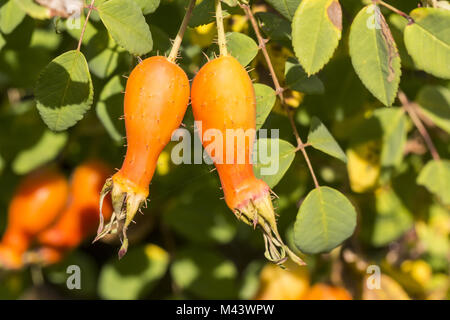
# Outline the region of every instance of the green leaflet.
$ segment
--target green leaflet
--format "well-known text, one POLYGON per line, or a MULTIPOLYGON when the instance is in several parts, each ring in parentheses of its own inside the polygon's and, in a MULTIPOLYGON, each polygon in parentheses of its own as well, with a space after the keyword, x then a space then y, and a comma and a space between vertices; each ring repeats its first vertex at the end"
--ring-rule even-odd
POLYGON ((142 11, 144 15, 146 15, 152 13, 157 9, 160 4, 160 0, 134 0, 141 8, 142 11))
POLYGON ((276 94, 274 90, 270 87, 264 84, 256 83, 254 86, 256 102, 256 130, 259 130, 263 125, 266 119, 270 113, 275 103, 276 99, 276 94))
POLYGON ((55 133, 47 129, 44 132, 37 143, 33 146, 18 153, 12 163, 12 168, 15 173, 21 175, 26 174, 46 163, 56 158, 66 144, 68 137, 66 132, 55 133))
POLYGON ((107 78, 114 73, 119 63, 119 57, 121 52, 125 52, 122 48, 117 45, 115 41, 111 38, 105 30, 101 32, 97 32, 92 38, 86 48, 86 55, 88 62, 89 67, 92 73, 98 77, 102 79, 107 78))
POLYGON ((65 130, 73 125, 83 118, 84 114, 91 106, 93 99, 93 87, 86 60, 83 54, 77 50, 72 50, 60 55, 47 65, 41 74, 35 90, 37 107, 43 120, 50 129, 54 131, 60 131, 65 130))
POLYGON ((21 23, 24 18, 26 14, 17 3, 13 0, 9 0, 7 3, 0 8, 0 31, 6 34, 10 33, 21 23))
POLYGON ((386 245, 397 239, 413 226, 413 215, 408 208, 404 205, 399 197, 392 188, 380 188, 375 193, 375 205, 376 211, 369 213, 374 215, 373 220, 370 226, 372 229, 370 233, 368 230, 364 233, 368 236, 370 235, 369 242, 374 246, 378 247, 386 245))
POLYGON ((374 113, 374 118, 377 120, 382 132, 382 144, 380 164, 384 167, 396 166, 401 163, 403 158, 403 152, 407 137, 406 123, 407 119, 402 108, 395 108, 389 109, 387 108, 382 109, 377 109, 374 113))
POLYGON ((256 176, 257 177, 263 180, 272 188, 276 186, 286 173, 293 161, 295 157, 296 148, 288 142, 280 139, 275 139, 261 138, 256 141, 253 157, 257 158, 253 166, 253 170, 256 176))
POLYGON ((341 160, 346 163, 347 159, 346 155, 337 142, 325 126, 318 118, 314 117, 311 120, 311 125, 309 133, 307 142, 310 143, 312 147, 323 152, 341 160))
POLYGON ((291 57, 286 60, 285 67, 285 83, 290 89, 298 91, 307 94, 323 94, 325 91, 324 84, 317 75, 308 76, 302 67, 297 61, 296 59, 291 57))
POLYGON ((175 258, 171 266, 170 272, 173 280, 181 289, 191 292, 197 296, 202 298, 217 299, 226 299, 234 296, 237 291, 237 269, 233 262, 224 257, 218 252, 200 247, 194 247, 192 246, 185 249, 177 250, 175 258), (220 288, 220 290, 215 289, 220 288))
POLYGON ((320 187, 311 191, 302 203, 298 213, 294 227, 294 241, 296 246, 304 253, 314 254, 331 251, 352 235, 356 226, 356 213, 355 209, 351 203, 343 194, 336 190, 329 187, 320 187))
POLYGON ((421 69, 438 77, 450 79, 450 11, 442 9, 428 8, 419 8, 411 11, 411 17, 414 19, 415 23, 409 25, 405 28, 404 37, 406 48, 416 64, 417 68, 421 69))
POLYGON ((291 33, 292 35, 291 23, 282 17, 274 13, 264 12, 259 12, 254 15, 260 20, 259 24, 262 30, 270 39, 270 40, 277 41, 288 46, 290 46, 292 38, 291 33))
MULTIPOLYGON (((189 21, 189 26, 193 28, 211 23, 215 21, 215 17, 214 13, 215 11, 214 0, 204 0, 196 5, 193 10, 192 15, 189 21)), ((226 4, 222 4, 223 14, 224 18, 230 15, 227 11, 228 6, 226 4)))
POLYGON ((126 259, 120 261, 114 258, 104 265, 99 276, 99 293, 102 298, 107 299, 119 299, 128 300, 137 299, 143 296, 153 289, 160 279, 163 277, 167 270, 169 262, 169 254, 161 248, 153 244, 149 244, 144 246, 132 248, 128 253, 126 259))
POLYGON ((98 12, 102 21, 115 41, 121 46, 131 53, 137 55, 142 55, 151 51, 153 46, 152 36, 148 25, 146 22, 141 10, 137 3, 132 0, 111 0, 101 3, 98 7, 98 12))
POLYGON ((430 160, 425 166, 420 173, 417 179, 417 183, 424 186, 431 192, 438 196, 445 205, 450 205, 450 160, 430 160))
POLYGON ((267 2, 280 13, 286 18, 289 20, 292 20, 294 16, 296 10, 302 0, 268 0, 265 2, 267 2))
POLYGON ((329 61, 338 45, 341 38, 342 24, 342 13, 340 5, 337 0, 303 0, 297 9, 292 24, 292 43, 296 56, 308 75, 314 74, 321 70, 325 64, 329 61))
MULTIPOLYGON (((230 54, 238 60, 243 66, 247 66, 256 56, 258 53, 258 46, 254 40, 248 36, 242 33, 236 32, 227 32, 226 34, 227 48, 230 54)), ((207 52, 208 55, 212 60, 216 54, 217 57, 219 54, 219 49, 217 44, 215 44, 209 48, 207 52)))
POLYGON ((392 105, 397 94, 401 73, 401 63, 396 44, 385 20, 378 7, 374 5, 370 5, 363 8, 358 14, 354 20, 351 27, 349 39, 349 44, 350 54, 354 68, 360 79, 370 92, 384 104, 388 106, 392 105))
POLYGON ((416 101, 419 105, 421 111, 439 127, 444 130, 448 133, 450 133, 450 91, 448 88, 441 86, 426 86, 420 90, 418 95, 416 101))
POLYGON ((411 57, 408 53, 404 41, 404 31, 407 25, 408 25, 408 21, 403 17, 392 12, 387 19, 394 39, 397 45, 402 64, 402 66, 411 69, 415 69, 414 63, 411 57))
POLYGON ((124 92, 126 79, 118 75, 111 78, 104 87, 100 94, 99 100, 97 104, 96 110, 98 118, 105 128, 109 135, 117 144, 121 144, 125 135, 124 121, 119 120, 123 115, 124 92))
POLYGON ((38 5, 35 1, 31 0, 12 0, 15 1, 18 6, 30 16, 33 18, 42 20, 49 19, 50 17, 50 10, 47 8, 43 6, 38 5))

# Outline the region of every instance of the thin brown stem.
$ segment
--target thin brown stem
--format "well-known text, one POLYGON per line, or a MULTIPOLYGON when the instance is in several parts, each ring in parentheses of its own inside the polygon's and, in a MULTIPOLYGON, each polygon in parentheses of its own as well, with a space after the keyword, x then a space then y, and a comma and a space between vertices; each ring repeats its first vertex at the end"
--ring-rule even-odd
POLYGON ((225 34, 223 20, 223 14, 221 4, 221 0, 215 0, 215 8, 216 20, 218 36, 218 41, 220 56, 227 56, 228 54, 226 43, 226 39, 225 34))
POLYGON ((293 110, 286 105, 283 93, 284 89, 281 87, 266 47, 267 40, 263 38, 260 32, 259 27, 253 14, 250 8, 247 4, 240 4, 241 8, 243 9, 253 28, 256 36, 258 40, 259 47, 261 50, 268 67, 272 80, 274 84, 276 93, 278 96, 284 109, 285 109, 297 143, 297 150, 301 150, 306 162, 314 182, 316 188, 319 188, 319 184, 317 178, 315 174, 310 160, 305 148, 309 144, 304 144, 299 134, 295 123, 293 114, 293 110))
MULTIPOLYGON (((84 3, 83 8, 87 9, 91 8, 91 5, 85 4, 84 3)), ((92 9, 95 11, 98 9, 94 6, 92 6, 92 9)))
POLYGON ((80 51, 81 46, 84 35, 87 25, 89 18, 91 13, 94 8, 94 4, 95 0, 92 0, 89 6, 89 9, 85 19, 78 43, 77 50, 78 51, 80 51))
POLYGON ((406 95, 403 91, 399 91, 398 96, 403 108, 408 114, 421 135, 425 142, 434 160, 440 160, 439 154, 426 128, 422 122, 416 110, 416 105, 410 102, 406 95))
POLYGON ((173 44, 172 48, 168 57, 168 61, 175 62, 177 58, 180 46, 182 42, 185 31, 186 31, 189 20, 192 14, 192 12, 195 6, 195 0, 190 0, 184 17, 182 23, 174 41, 173 44))
POLYGON ((411 24, 415 23, 414 19, 410 16, 404 12, 383 1, 381 0, 372 0, 374 3, 379 4, 387 8, 397 14, 398 14, 408 20, 409 24, 411 24))
POLYGON ((295 150, 296 152, 304 148, 309 147, 312 145, 309 143, 304 143, 304 144, 297 146, 295 150))

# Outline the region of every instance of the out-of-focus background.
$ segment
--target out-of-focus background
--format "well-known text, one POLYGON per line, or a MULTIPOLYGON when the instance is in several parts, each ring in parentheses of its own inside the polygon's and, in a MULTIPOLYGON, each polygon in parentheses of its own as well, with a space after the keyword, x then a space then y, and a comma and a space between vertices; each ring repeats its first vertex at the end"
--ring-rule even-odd
MULTIPOLYGON (((328 254, 301 255, 307 263, 306 268, 288 264, 285 270, 267 262, 263 256, 264 244, 261 234, 236 219, 223 200, 217 173, 208 165, 173 165, 170 155, 173 142, 161 154, 151 186, 148 206, 129 229, 130 250, 120 262, 116 257, 120 241, 113 235, 91 245, 95 233, 98 195, 104 179, 120 167, 125 153, 124 124, 119 118, 123 113, 123 92, 127 76, 138 60, 118 45, 109 35, 95 9, 92 13, 81 48, 87 60, 94 88, 93 106, 78 123, 65 131, 53 132, 44 123, 36 107, 35 90, 40 73, 56 56, 76 48, 81 29, 69 29, 65 17, 39 15, 38 1, 0 0, 0 235, 6 236, 8 228, 25 224, 37 234, 27 240, 11 234, 9 241, 19 247, 25 242, 26 266, 16 268, 0 267, 0 299, 84 298, 89 299, 228 299, 449 299, 450 238, 449 175, 447 170, 419 184, 416 178, 432 156, 409 118, 398 113, 399 101, 387 109, 364 86, 353 69, 348 50, 348 36, 352 20, 368 1, 340 1, 343 11, 343 36, 336 53, 316 79, 302 90, 293 86, 284 92, 288 103, 295 111, 295 122, 305 142, 313 116, 319 118, 329 130, 346 154, 347 163, 314 149, 308 151, 320 183, 335 188, 347 196, 357 210, 357 227, 353 236, 328 254), (80 271, 81 289, 68 289, 78 281, 71 277, 80 271), (394 160, 385 165, 387 148, 394 160), (81 211, 86 213, 85 221, 77 218, 81 211), (441 195, 430 192, 430 187, 442 191, 441 195), (55 234, 42 235, 52 227, 55 234), (63 214, 67 215, 66 222, 59 222, 63 214), (52 201, 44 202, 49 194, 52 201)), ((441 110, 441 118, 436 121, 432 113, 425 124, 440 157, 448 160, 450 152, 449 119, 450 101, 449 82, 416 69, 403 44, 402 31, 406 22, 399 16, 383 9, 402 58, 402 89, 410 100, 418 103, 423 113, 434 108, 441 110)), ((291 248, 295 248, 292 233, 299 206, 314 185, 304 159, 299 153, 273 190, 280 197, 275 200, 280 232, 291 248)), ((252 1, 252 8, 265 36, 270 39, 267 48, 284 87, 285 59, 294 57, 289 30, 291 21, 277 11, 276 1, 252 1)), ((191 79, 217 48, 215 44, 216 28, 213 19, 203 19, 204 12, 196 10, 183 41, 179 63, 191 79)), ((145 56, 167 54, 183 18, 187 1, 179 0, 152 1, 156 7, 143 10, 153 38, 153 50, 145 56)), ((252 80, 273 87, 266 63, 257 47, 255 35, 241 8, 224 6, 226 11, 225 27, 236 43, 242 45, 252 80), (235 33, 245 34, 252 42, 240 42, 235 33)), ((280 129, 280 139, 295 143, 288 120, 277 100, 263 127, 280 129)), ((421 1, 387 1, 406 13, 416 8, 421 1)), ((183 123, 192 133, 193 117, 189 107, 183 123)), ((0 251, 13 263, 18 261, 14 252, 0 246, 0 251)))

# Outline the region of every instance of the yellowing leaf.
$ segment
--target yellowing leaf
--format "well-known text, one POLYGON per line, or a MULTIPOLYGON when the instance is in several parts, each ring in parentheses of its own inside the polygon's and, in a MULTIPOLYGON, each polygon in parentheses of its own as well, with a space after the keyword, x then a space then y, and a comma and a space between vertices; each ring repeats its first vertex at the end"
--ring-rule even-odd
POLYGON ((261 285, 260 290, 255 298, 258 300, 299 300, 306 293, 309 288, 309 275, 307 267, 301 267, 296 265, 287 263, 287 269, 283 269, 273 264, 266 264, 262 270, 260 276, 260 281, 261 285))
POLYGON ((347 150, 347 168, 349 176, 351 189, 355 192, 361 193, 369 191, 377 185, 380 174, 380 155, 381 141, 372 140, 355 146, 347 150))
POLYGON ((292 42, 296 56, 308 75, 314 74, 321 70, 330 59, 338 45, 341 36, 342 26, 342 11, 338 0, 303 0, 297 9, 294 16, 292 26, 292 42))
POLYGON ((410 300, 409 296, 401 286, 394 280, 390 277, 381 273, 379 281, 380 287, 378 288, 372 288, 367 285, 368 281, 370 281, 370 277, 374 277, 376 275, 369 275, 364 278, 363 287, 362 299, 365 300, 410 300))

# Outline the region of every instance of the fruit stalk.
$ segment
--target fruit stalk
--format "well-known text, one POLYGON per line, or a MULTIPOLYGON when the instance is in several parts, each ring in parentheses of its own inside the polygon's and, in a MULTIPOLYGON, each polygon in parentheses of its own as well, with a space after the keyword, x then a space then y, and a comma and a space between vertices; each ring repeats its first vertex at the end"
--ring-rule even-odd
POLYGON ((179 49, 190 18, 192 14, 193 8, 194 10, 196 0, 190 0, 184 17, 181 25, 179 30, 173 43, 172 48, 168 57, 169 62, 174 62, 176 61, 179 49))
POLYGON ((218 35, 218 41, 220 56, 226 56, 228 55, 226 43, 226 39, 224 29, 223 18, 223 14, 221 4, 221 0, 215 0, 215 6, 216 20, 218 35))

